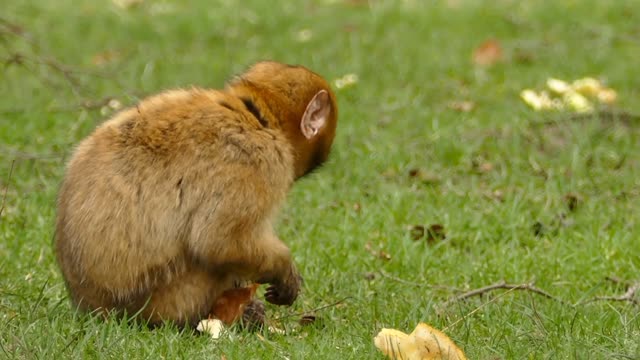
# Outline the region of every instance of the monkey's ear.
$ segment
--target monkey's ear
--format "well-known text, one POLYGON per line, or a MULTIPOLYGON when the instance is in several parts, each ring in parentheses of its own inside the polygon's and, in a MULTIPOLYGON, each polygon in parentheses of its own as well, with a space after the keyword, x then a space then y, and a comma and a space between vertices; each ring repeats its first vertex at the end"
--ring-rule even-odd
POLYGON ((308 139, 312 138, 326 125, 331 109, 331 104, 329 95, 326 90, 321 90, 314 96, 307 106, 301 120, 300 127, 302 134, 308 139))

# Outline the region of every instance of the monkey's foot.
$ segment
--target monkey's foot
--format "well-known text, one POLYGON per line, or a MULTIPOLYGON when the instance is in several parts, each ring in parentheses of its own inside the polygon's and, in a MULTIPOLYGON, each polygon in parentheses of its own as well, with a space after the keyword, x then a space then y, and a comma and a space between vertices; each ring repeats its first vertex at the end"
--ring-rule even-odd
POLYGON ((265 321, 265 306, 263 302, 254 298, 252 301, 245 306, 244 311, 242 317, 242 326, 246 329, 253 331, 259 330, 263 328, 265 321))

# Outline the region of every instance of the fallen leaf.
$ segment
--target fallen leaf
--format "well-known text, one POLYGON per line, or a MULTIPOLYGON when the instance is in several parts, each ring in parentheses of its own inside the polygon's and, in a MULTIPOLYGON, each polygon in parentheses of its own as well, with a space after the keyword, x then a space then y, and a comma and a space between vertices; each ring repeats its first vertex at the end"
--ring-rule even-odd
POLYGON ((427 230, 427 242, 431 243, 437 241, 443 240, 446 238, 445 229, 443 225, 439 224, 431 224, 427 230))
POLYGON ((412 225, 410 229, 410 236, 412 240, 417 241, 421 239, 425 236, 426 228, 422 225, 412 225))
POLYGON ((543 236, 544 234, 544 226, 540 221, 536 221, 532 226, 532 230, 535 236, 538 237, 543 236))
POLYGON ((376 274, 373 272, 368 272, 363 275, 363 276, 365 280, 371 281, 375 279, 376 278, 376 274))
POLYGON ((374 339, 375 346, 392 360, 466 360, 464 352, 444 333, 424 323, 419 323, 411 334, 406 334, 398 330, 383 328, 374 339))
POLYGON ((577 208, 579 203, 579 199, 577 195, 572 193, 567 193, 564 197, 565 202, 569 211, 574 212, 577 208))
POLYGON ((423 170, 418 168, 415 168, 408 171, 408 175, 410 178, 418 180, 426 184, 435 184, 440 182, 441 180, 439 176, 435 174, 427 172, 423 170))
POLYGON ((491 66, 503 60, 503 52, 500 44, 497 40, 493 39, 489 39, 482 43, 473 51, 472 60, 474 64, 481 66, 491 66))
POLYGON ((312 315, 303 315, 299 321, 300 326, 301 325, 304 326, 312 324, 316 321, 316 316, 312 315))
POLYGON ((391 260, 391 255, 383 250, 380 250, 378 254, 378 257, 382 259, 387 261, 391 260))

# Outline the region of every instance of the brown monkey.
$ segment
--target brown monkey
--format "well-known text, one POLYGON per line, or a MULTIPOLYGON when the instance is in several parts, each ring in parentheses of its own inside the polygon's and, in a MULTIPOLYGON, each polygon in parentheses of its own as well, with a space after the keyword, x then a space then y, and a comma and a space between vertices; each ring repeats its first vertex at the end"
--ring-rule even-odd
POLYGON ((303 67, 262 61, 228 83, 224 90, 189 89, 168 91, 141 101, 137 106, 122 111, 104 123, 79 144, 69 163, 59 194, 55 242, 56 256, 73 302, 80 310, 136 314, 153 325, 168 321, 181 325, 192 325, 209 315, 217 304, 224 303, 224 294, 240 281, 270 284, 264 298, 274 304, 291 305, 298 295, 300 278, 287 247, 275 234, 271 223, 293 181, 315 169, 327 159, 336 129, 337 111, 335 96, 324 79, 303 67))

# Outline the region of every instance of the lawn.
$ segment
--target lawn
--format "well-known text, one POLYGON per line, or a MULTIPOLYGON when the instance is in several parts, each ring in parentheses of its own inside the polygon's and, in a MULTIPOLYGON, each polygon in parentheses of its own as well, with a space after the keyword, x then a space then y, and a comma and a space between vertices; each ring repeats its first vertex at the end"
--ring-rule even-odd
POLYGON ((640 1, 397 0, 233 1, 146 1, 124 8, 111 1, 26 1, 4 1, 0 18, 0 252, 0 358, 37 359, 88 358, 137 359, 383 359, 372 339, 383 326, 410 332, 421 320, 445 331, 473 359, 640 359, 640 294, 626 291, 640 280, 640 26, 640 1), (66 160, 76 144, 119 107, 164 89, 189 86, 222 87, 225 80, 262 58, 305 65, 333 81, 355 73, 358 80, 336 90, 340 111, 339 127, 331 159, 321 170, 295 184, 277 224, 278 235, 290 246, 306 282, 301 296, 292 308, 267 307, 269 316, 286 334, 233 332, 219 341, 168 326, 154 330, 73 313, 52 250, 56 195, 66 160), (549 76, 569 80, 593 76, 618 92, 617 102, 591 114, 577 115, 569 111, 536 112, 523 103, 518 94, 524 88, 543 89, 549 76), (474 63, 472 53, 490 39, 503 53, 485 65, 474 63), (497 289, 456 301, 460 294, 501 282, 529 285, 529 289, 497 289), (297 324, 301 314, 314 314, 317 320, 307 327, 297 324), (619 301, 604 298, 625 296, 619 301))

